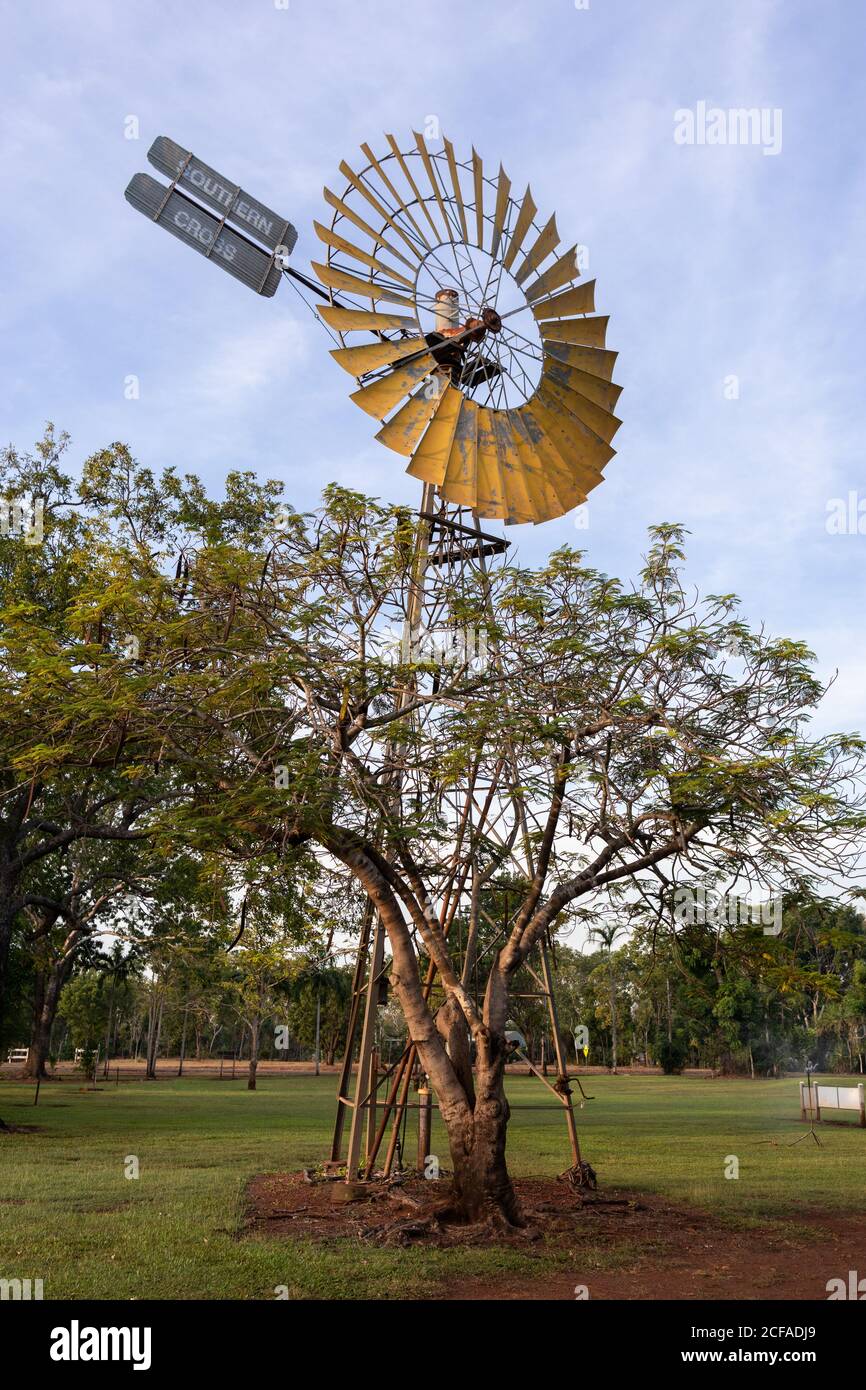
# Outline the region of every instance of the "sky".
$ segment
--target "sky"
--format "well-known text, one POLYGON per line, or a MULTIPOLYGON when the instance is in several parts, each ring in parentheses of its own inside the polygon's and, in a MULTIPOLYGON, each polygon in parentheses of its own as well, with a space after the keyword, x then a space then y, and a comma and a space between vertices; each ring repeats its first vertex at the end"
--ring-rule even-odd
POLYGON ((321 252, 312 221, 327 221, 322 187, 340 188, 339 161, 358 165, 363 140, 381 151, 388 130, 404 143, 433 118, 463 158, 474 144, 489 170, 501 161, 516 186, 530 184, 542 218, 555 211, 563 243, 587 246, 599 313, 609 314, 623 424, 602 486, 592 493, 586 530, 570 516, 543 525, 508 528, 513 557, 531 565, 565 542, 581 546, 596 567, 628 580, 638 572, 650 524, 679 520, 689 529, 687 580, 705 593, 739 593, 748 620, 810 643, 825 678, 838 674, 815 729, 866 729, 864 389, 866 260, 865 5, 856 0, 438 0, 435 5, 351 0, 33 0, 1 4, 0 154, 5 199, 0 240, 0 443, 30 448, 49 419, 72 435, 72 466, 112 440, 124 440, 143 464, 199 473, 216 493, 231 468, 282 479, 291 504, 308 510, 331 479, 392 501, 418 501, 401 459, 374 441, 374 424, 349 401, 350 380, 329 358, 329 337, 285 281, 274 299, 260 298, 132 211, 122 193, 156 136, 169 135, 292 221, 299 234, 291 264, 305 272, 321 252), (704 111, 762 111, 764 134, 754 143, 686 141, 704 111), (833 523, 841 500, 855 522, 833 523), (128 378, 138 378, 138 399, 128 399, 128 378))

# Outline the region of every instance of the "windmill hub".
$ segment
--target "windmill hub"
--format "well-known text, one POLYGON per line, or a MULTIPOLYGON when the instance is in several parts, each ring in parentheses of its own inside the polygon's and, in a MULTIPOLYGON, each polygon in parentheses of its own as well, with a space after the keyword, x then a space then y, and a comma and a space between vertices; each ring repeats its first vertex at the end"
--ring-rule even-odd
POLYGON ((542 346, 538 328, 516 279, 486 249, 451 241, 438 243, 425 254, 418 268, 414 289, 419 324, 442 376, 447 376, 452 385, 480 403, 488 402, 492 390, 499 404, 514 407, 524 403, 537 387, 541 372, 542 346), (502 335, 499 345, 491 341, 483 351, 478 348, 488 334, 502 335))
POLYGON ((488 331, 496 333, 503 327, 500 315, 489 306, 482 306, 480 316, 471 314, 461 321, 460 291, 449 286, 437 290, 433 299, 434 330, 425 334, 425 339, 437 364, 438 374, 470 391, 492 380, 502 372, 500 366, 489 359, 475 354, 467 361, 467 354, 472 346, 481 343, 488 331))

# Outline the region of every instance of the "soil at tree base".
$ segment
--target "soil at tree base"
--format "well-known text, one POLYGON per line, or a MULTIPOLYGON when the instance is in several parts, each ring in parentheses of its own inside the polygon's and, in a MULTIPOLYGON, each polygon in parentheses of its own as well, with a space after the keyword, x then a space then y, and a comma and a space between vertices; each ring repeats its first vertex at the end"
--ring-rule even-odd
POLYGON ((515 1179, 515 1187, 529 1228, 511 1238, 476 1227, 448 1226, 439 1231, 428 1222, 433 1209, 447 1200, 448 1180, 433 1183, 412 1177, 396 1189, 373 1183, 369 1200, 334 1203, 330 1182, 308 1182, 295 1174, 261 1174, 248 1187, 245 1232, 248 1238, 288 1237, 322 1242, 369 1241, 419 1247, 512 1245, 528 1254, 568 1256, 569 1270, 532 1274, 507 1272, 449 1282, 435 1297, 446 1300, 574 1300, 585 1286, 591 1299, 734 1299, 825 1300, 828 1279, 847 1278, 850 1269, 866 1272, 866 1216, 861 1213, 797 1211, 795 1231, 781 1222, 735 1229, 704 1211, 673 1204, 660 1197, 623 1191, 604 1191, 581 1198, 563 1181, 555 1179, 515 1179))

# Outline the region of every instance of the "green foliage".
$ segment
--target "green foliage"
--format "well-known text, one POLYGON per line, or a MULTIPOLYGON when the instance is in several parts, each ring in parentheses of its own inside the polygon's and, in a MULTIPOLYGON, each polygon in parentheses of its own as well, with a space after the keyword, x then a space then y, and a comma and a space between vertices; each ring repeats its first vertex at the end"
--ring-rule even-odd
MULTIPOLYGON (((347 981, 332 946, 358 931, 358 906, 345 891, 323 907, 318 879, 337 865, 392 899, 390 948, 408 944, 409 966, 393 973, 402 1004, 440 950, 434 1009, 441 1003, 442 951, 469 982, 463 1013, 475 1025, 494 964, 520 994, 530 949, 563 930, 633 926, 630 941, 606 939, 582 961, 564 951, 571 1026, 586 1026, 595 1055, 646 1056, 672 1031, 708 1066, 781 1069, 806 1045, 832 1066, 854 1066, 863 1049, 863 920, 844 903, 862 841, 864 742, 854 735, 813 736, 809 725, 823 692, 805 645, 748 627, 732 594, 696 599, 682 578, 685 530, 672 524, 653 528, 644 566, 632 586, 596 571, 579 552, 563 547, 539 567, 466 568, 441 601, 451 631, 481 633, 496 646, 496 660, 446 665, 387 639, 402 628, 415 592, 413 515, 332 485, 314 515, 301 515, 284 502, 280 485, 236 470, 217 501, 195 477, 144 469, 119 442, 85 460, 77 483, 63 470, 66 441, 49 430, 32 456, 4 452, 0 491, 42 496, 46 519, 43 547, 4 542, 0 556, 0 905, 0 974, 49 966, 75 928, 77 963, 102 932, 132 944, 146 967, 134 985, 138 1014, 123 1020, 129 1046, 146 1007, 173 1038, 190 1023, 198 1046, 214 1046, 233 1027, 259 1028, 285 1001, 300 1037, 309 1040, 313 998, 333 1037, 347 981), (662 931, 676 887, 697 881, 748 885, 787 896, 784 929, 777 939, 750 928, 719 932, 703 923, 662 931), (428 930, 455 862, 454 790, 469 784, 500 787, 496 823, 472 820, 458 898, 478 878, 474 907, 461 901, 447 945, 428 930), (535 869, 515 868, 512 847, 531 855, 535 869)), ((519 1027, 544 1033, 531 1003, 513 1003, 519 1027)), ((73 1010, 84 971, 67 986, 73 1010)))
POLYGON ((680 1038, 673 1038, 661 1037, 654 1045, 653 1049, 656 1062, 662 1069, 665 1075, 673 1075, 682 1072, 688 1056, 688 1047, 680 1038))
POLYGON ((95 969, 82 972, 66 985, 60 1002, 60 1014, 68 1023, 74 1046, 83 1048, 88 1055, 94 1053, 99 1044, 108 1018, 109 1002, 103 978, 95 969))

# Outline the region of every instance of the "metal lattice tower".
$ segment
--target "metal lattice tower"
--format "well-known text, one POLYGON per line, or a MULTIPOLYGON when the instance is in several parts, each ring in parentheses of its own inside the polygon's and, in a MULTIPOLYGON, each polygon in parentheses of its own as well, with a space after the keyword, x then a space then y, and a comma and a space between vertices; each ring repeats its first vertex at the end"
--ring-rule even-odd
MULTIPOLYGON (((418 1111, 418 1168, 423 1168, 429 1142, 432 1103, 414 1043, 408 1040, 396 1062, 382 1069, 375 1043, 377 1011, 387 993, 388 964, 384 926, 369 899, 364 912, 356 957, 344 1056, 341 1068, 329 1168, 345 1168, 347 1182, 360 1171, 370 1180, 378 1164, 384 1177, 390 1176, 396 1159, 403 1163, 401 1136, 411 1111, 418 1111), (418 1089, 418 1100, 411 1100, 413 1082, 418 1089)), ((472 778, 469 784, 438 792, 455 828, 456 842, 451 864, 437 885, 441 928, 449 936, 459 916, 474 870, 467 826, 502 847, 505 862, 526 878, 532 878, 533 866, 528 829, 528 811, 516 787, 515 770, 506 750, 498 778, 472 778), (520 850, 508 847, 499 824, 498 797, 505 791, 523 823, 520 850)), ((504 553, 508 543, 500 537, 482 531, 474 514, 437 500, 433 486, 425 484, 416 533, 414 580, 406 615, 406 640, 415 645, 420 632, 446 617, 447 594, 458 587, 465 568, 472 565, 486 575, 489 560, 504 553)), ((542 1001, 547 1013, 557 1075, 555 1085, 523 1054, 517 1054, 555 1097, 564 1114, 574 1165, 580 1164, 580 1150, 555 999, 550 944, 542 940, 525 966, 536 989, 521 995, 542 1001)), ((429 961, 422 989, 428 1002, 436 989, 436 968, 429 961)))

